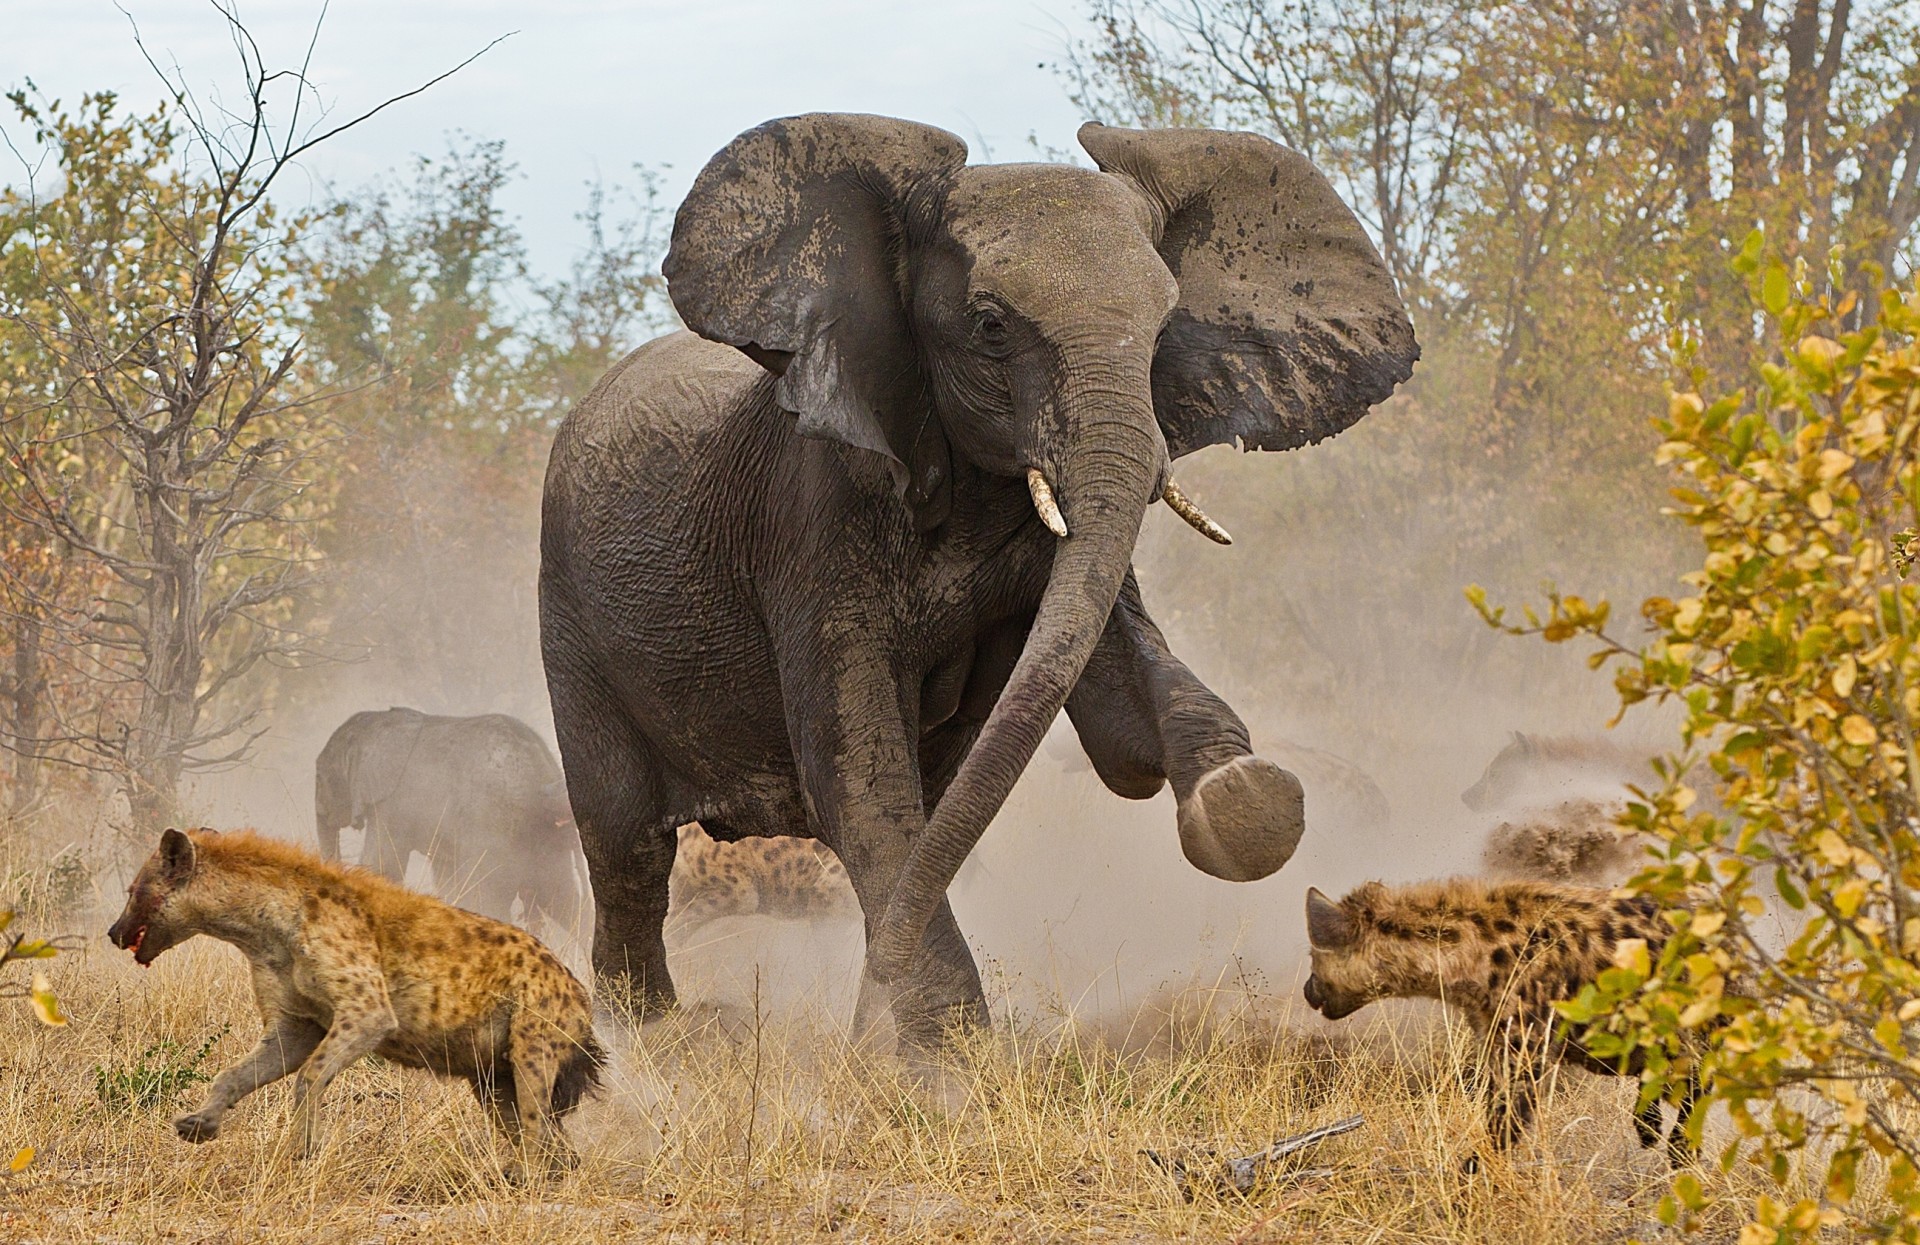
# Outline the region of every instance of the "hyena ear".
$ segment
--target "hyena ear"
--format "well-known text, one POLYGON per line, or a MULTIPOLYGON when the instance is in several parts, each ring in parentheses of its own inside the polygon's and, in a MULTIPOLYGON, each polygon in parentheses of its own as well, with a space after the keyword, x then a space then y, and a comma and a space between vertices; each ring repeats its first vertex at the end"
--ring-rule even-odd
POLYGON ((1325 950, 1341 950, 1351 945, 1358 937, 1358 926, 1352 915, 1316 888, 1309 888, 1306 898, 1307 918, 1310 943, 1314 948, 1325 950))
POLYGON ((159 854, 164 871, 169 878, 175 880, 183 880, 192 875, 195 866, 197 853, 192 840, 184 833, 176 828, 169 827, 163 831, 159 846, 159 854))

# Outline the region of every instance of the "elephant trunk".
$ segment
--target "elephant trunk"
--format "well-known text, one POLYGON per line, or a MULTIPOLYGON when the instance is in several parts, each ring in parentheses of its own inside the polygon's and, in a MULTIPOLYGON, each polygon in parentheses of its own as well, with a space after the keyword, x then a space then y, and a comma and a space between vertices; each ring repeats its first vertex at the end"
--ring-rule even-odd
POLYGON ((323 859, 334 861, 340 860, 340 830, 352 821, 351 804, 344 777, 327 764, 329 758, 323 754, 315 786, 316 841, 318 850, 323 859))
POLYGON ((1002 805, 1076 683, 1105 626, 1130 563, 1143 514, 1159 486, 1165 450, 1141 377, 1136 390, 1116 392, 1114 387, 1056 398, 1058 440, 1034 458, 1047 461, 1041 468, 1068 533, 1058 538, 1049 580, 1022 653, 977 740, 914 844, 868 950, 868 970, 876 980, 891 981, 904 974, 916 959, 927 924, 960 867, 1002 805))

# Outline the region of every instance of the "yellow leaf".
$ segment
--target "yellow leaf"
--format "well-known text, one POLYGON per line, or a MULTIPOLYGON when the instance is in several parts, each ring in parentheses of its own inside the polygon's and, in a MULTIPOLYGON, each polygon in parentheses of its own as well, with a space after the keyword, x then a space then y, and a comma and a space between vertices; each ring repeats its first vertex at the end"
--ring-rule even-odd
POLYGON ((33 1011, 41 1022, 50 1026, 63 1026, 69 1023, 69 1017, 61 1011, 58 1000, 47 977, 38 973, 33 976, 29 998, 33 1011))
POLYGON ((1823 480, 1830 480, 1842 474, 1854 465, 1853 457, 1840 450, 1830 448, 1821 451, 1818 460, 1818 477, 1823 480))
POLYGON ((1720 1000, 1716 997, 1698 999, 1685 1008, 1679 1016, 1679 1023, 1684 1028, 1697 1028, 1704 1024, 1718 1013, 1720 1000))
POLYGON ((1816 335, 1806 335, 1797 344, 1797 352, 1801 359, 1811 364, 1829 366, 1844 353, 1844 347, 1832 339, 1816 335))
POLYGON ((9 1164, 9 1169, 11 1173, 17 1174, 25 1170, 34 1160, 36 1153, 35 1149, 29 1146, 20 1148, 13 1157, 9 1164))
POLYGON ((1717 932, 1724 924, 1726 917, 1724 912, 1711 911, 1697 913, 1693 916, 1688 928, 1690 933, 1702 938, 1708 937, 1717 932))
POLYGON ((1915 998, 1902 1005, 1897 1014, 1898 1020, 1903 1023, 1908 1023, 1920 1017, 1920 998, 1915 998))
POLYGON ((1819 490, 1810 495, 1808 499, 1808 505, 1809 509, 1817 519, 1825 520, 1830 517, 1833 511, 1833 502, 1830 494, 1823 490, 1819 490))
POLYGON ((1614 966, 1633 972, 1643 977, 1650 975, 1650 959, 1645 939, 1623 939, 1615 947, 1612 959, 1614 966))
POLYGON ((1840 734, 1847 743, 1862 746, 1872 745, 1878 738, 1878 733, 1872 724, 1864 717, 1856 713, 1843 719, 1840 725, 1840 734))
POLYGON ((1836 694, 1843 698, 1850 695, 1857 678, 1857 666, 1851 655, 1842 657, 1836 665, 1831 677, 1831 683, 1836 694))

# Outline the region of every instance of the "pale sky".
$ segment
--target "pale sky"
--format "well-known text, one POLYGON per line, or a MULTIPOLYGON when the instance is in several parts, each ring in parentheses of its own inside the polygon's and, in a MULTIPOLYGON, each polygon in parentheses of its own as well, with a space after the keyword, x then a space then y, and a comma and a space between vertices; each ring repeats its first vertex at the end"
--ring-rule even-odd
MULTIPOLYGON (((1081 0, 688 0, 332 0, 310 71, 335 116, 343 118, 432 78, 504 33, 519 32, 454 77, 327 144, 304 162, 308 180, 289 197, 355 187, 420 153, 439 154, 452 130, 503 140, 521 175, 503 201, 521 223, 536 270, 558 273, 581 242, 574 220, 590 177, 629 183, 632 164, 668 165, 667 199, 674 205, 703 162, 733 135, 771 117, 818 110, 875 112, 933 123, 963 136, 977 161, 1033 158, 1028 135, 1054 148, 1071 148, 1080 117, 1050 67, 1087 27, 1081 0)), ((206 0, 0 0, 0 88, 31 78, 48 96, 71 100, 84 91, 110 89, 145 105, 162 93, 135 46, 129 13, 156 60, 181 66, 195 87, 237 95, 240 82, 224 24, 206 0)), ((317 0, 240 0, 240 11, 271 66, 299 63, 321 7, 317 0)), ((0 180, 17 180, 18 166, 0 169, 0 180)), ((0 123, 21 139, 10 112, 0 123)))

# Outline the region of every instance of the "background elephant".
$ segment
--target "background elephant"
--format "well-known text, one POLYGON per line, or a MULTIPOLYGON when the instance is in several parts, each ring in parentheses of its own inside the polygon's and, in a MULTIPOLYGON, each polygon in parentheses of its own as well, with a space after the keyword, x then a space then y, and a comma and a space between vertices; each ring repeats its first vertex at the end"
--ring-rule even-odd
POLYGON ((823 113, 768 123, 737 138, 708 163, 677 215, 664 272, 688 332, 649 342, 606 375, 563 422, 552 451, 543 504, 540 598, 543 655, 562 756, 597 904, 592 964, 644 1013, 674 999, 661 936, 677 825, 696 818, 718 839, 806 831, 840 855, 867 919, 869 980, 887 982, 901 1038, 923 1045, 953 1021, 985 1019, 979 976, 945 900, 946 888, 1063 706, 1105 785, 1131 799, 1174 785, 1182 849, 1195 866, 1233 881, 1265 877, 1289 858, 1302 830, 1302 789, 1290 773, 1252 755, 1243 722, 1172 654, 1144 607, 1129 562, 1146 506, 1163 497, 1195 526, 1224 538, 1172 485, 1171 460, 1213 442, 1288 449, 1340 432, 1409 375, 1418 347, 1389 276, 1349 211, 1303 156, 1249 134, 1082 128, 1099 171, 1056 165, 967 166, 962 141, 938 129, 890 119, 823 113))
POLYGON ((564 924, 573 921, 581 898, 576 874, 577 839, 560 769, 543 740, 523 722, 505 715, 438 716, 400 707, 354 714, 335 731, 315 761, 316 836, 323 857, 340 858, 340 830, 348 826, 365 832, 359 863, 394 880, 403 881, 411 851, 421 851, 433 864, 437 889, 461 906, 498 919, 509 919, 515 898, 521 899, 526 925, 542 912, 564 924))

